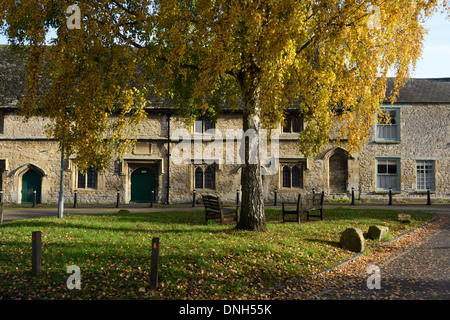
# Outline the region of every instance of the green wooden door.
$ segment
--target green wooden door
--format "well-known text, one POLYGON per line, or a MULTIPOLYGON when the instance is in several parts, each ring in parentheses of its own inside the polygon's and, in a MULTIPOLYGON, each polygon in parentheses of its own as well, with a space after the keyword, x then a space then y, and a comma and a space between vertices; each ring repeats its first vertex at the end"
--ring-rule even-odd
POLYGON ((22 177, 22 198, 21 203, 33 203, 33 191, 36 190, 36 203, 41 203, 41 175, 37 172, 33 170, 28 170, 22 177))
POLYGON ((155 176, 153 171, 145 167, 143 167, 134 171, 131 175, 131 202, 150 202, 151 198, 151 191, 155 189, 155 176))

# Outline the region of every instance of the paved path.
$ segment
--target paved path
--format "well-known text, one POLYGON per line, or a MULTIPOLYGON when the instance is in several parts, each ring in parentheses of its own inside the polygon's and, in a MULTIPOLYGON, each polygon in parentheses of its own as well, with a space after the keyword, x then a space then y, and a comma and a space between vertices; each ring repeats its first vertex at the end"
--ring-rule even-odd
MULTIPOLYGON (((351 299, 366 300, 450 300, 450 224, 448 220, 446 225, 441 229, 431 233, 420 245, 409 247, 404 251, 376 263, 379 268, 379 287, 368 288, 367 279, 375 274, 360 273, 348 278, 343 286, 324 290, 317 295, 317 299, 338 299, 347 300, 351 299)), ((369 284, 375 284, 375 281, 369 281, 369 284)))
MULTIPOLYGON (((358 257, 342 267, 338 267, 330 271, 296 283, 281 290, 272 292, 267 298, 274 298, 284 300, 400 300, 450 300, 450 206, 433 206, 400 205, 396 206, 383 206, 384 209, 423 211, 436 212, 440 218, 435 222, 419 228, 387 246, 385 255, 381 254, 383 258, 358 257), (379 287, 373 286, 377 281, 370 281, 368 288, 368 281, 369 277, 375 278, 375 273, 367 273, 367 269, 371 264, 379 268, 378 273, 379 287)), ((362 205, 357 208, 365 208, 370 209, 381 208, 377 205, 362 205)))

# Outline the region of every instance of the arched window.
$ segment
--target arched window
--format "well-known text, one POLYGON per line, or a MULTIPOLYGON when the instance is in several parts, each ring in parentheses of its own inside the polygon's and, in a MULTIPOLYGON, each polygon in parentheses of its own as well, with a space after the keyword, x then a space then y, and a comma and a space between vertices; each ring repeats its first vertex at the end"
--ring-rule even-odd
POLYGON ((197 167, 195 170, 195 188, 198 189, 202 189, 203 187, 203 171, 201 167, 197 167))
POLYGON ((288 188, 291 187, 291 174, 289 166, 287 166, 287 165, 283 167, 282 176, 283 174, 283 187, 284 187, 288 188))

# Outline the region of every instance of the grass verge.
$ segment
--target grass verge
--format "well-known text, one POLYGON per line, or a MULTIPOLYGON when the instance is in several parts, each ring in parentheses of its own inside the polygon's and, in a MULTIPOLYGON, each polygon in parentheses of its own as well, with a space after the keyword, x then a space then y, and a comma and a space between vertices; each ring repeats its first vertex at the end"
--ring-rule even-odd
MULTIPOLYGON (((234 230, 233 226, 224 226, 204 222, 203 210, 166 212, 75 215, 67 215, 61 220, 55 217, 15 221, 0 225, 0 291, 9 292, 29 297, 38 297, 54 299, 250 299, 258 292, 284 282, 304 277, 330 267, 354 255, 354 253, 339 247, 340 233, 348 227, 357 227, 366 232, 369 226, 375 224, 387 226, 393 238, 428 221, 434 217, 432 213, 410 212, 412 222, 405 224, 397 221, 398 212, 389 210, 367 210, 342 208, 324 210, 325 220, 305 222, 304 215, 301 224, 281 222, 281 211, 266 209, 268 232, 260 233, 234 230), (42 231, 42 248, 43 270, 39 277, 31 274, 31 233, 38 230, 42 231), (159 286, 157 291, 149 291, 151 251, 152 237, 160 237, 159 286), (69 265, 78 265, 81 271, 81 290, 68 290, 66 282, 69 276, 66 272, 69 265)), ((365 254, 377 249, 369 248, 365 254)))

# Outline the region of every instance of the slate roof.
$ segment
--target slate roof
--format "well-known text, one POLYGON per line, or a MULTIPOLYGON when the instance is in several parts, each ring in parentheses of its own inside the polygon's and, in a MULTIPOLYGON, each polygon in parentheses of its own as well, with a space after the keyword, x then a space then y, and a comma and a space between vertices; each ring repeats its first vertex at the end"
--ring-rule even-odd
MULTIPOLYGON (((396 103, 450 103, 450 78, 414 78, 407 82, 405 86, 400 90, 399 95, 396 100, 396 103)), ((393 88, 393 79, 388 79, 387 96, 388 98, 393 88)))
MULTIPOLYGON (((0 45, 0 108, 15 108, 17 103, 20 99, 24 91, 25 83, 24 66, 17 57, 12 55, 7 45, 0 45)), ((432 79, 416 78, 407 82, 405 87, 401 89, 396 104, 425 103, 450 103, 450 78, 436 78, 432 79)), ((149 109, 165 109, 169 108, 167 102, 154 98, 149 109)), ((389 97, 393 87, 393 79, 388 79, 387 97, 389 97)))
POLYGON ((22 96, 25 88, 25 82, 24 65, 18 61, 18 57, 12 55, 7 45, 0 45, 0 108, 5 108, 14 107, 18 103, 22 96))

